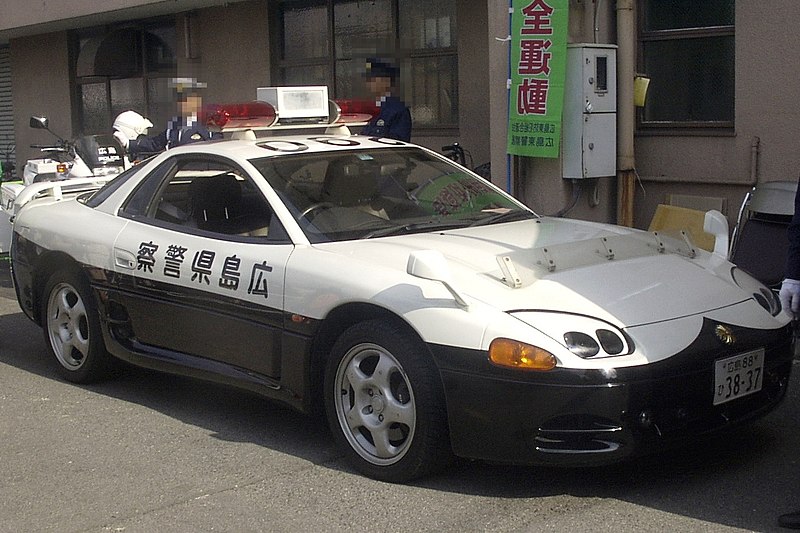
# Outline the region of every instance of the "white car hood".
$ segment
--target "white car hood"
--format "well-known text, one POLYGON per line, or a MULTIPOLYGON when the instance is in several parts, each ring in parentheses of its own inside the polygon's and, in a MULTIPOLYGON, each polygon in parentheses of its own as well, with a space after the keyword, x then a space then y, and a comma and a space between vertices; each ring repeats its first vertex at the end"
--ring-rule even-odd
POLYGON ((651 233, 608 225, 563 219, 543 219, 431 233, 416 234, 352 242, 321 245, 320 248, 379 267, 405 272, 409 254, 417 250, 437 250, 446 258, 452 277, 452 285, 460 294, 505 311, 550 310, 593 316, 621 327, 641 325, 687 316, 737 303, 752 297, 730 281, 730 266, 723 259, 693 247, 686 241, 661 237, 651 233), (517 288, 505 281, 497 258, 508 258, 520 280, 517 288))

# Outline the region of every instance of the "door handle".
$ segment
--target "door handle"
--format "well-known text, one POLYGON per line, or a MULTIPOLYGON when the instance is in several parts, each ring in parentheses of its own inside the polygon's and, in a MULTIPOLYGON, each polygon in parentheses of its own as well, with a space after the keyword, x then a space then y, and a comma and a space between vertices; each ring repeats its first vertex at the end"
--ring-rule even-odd
POLYGON ((115 266, 124 269, 133 270, 136 265, 136 256, 132 253, 126 250, 119 249, 115 249, 114 252, 115 266))

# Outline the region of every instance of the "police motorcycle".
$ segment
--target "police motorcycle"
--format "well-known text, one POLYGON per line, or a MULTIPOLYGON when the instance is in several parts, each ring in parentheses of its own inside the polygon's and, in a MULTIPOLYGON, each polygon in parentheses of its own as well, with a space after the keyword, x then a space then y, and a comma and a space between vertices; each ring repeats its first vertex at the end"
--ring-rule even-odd
POLYGON ((115 175, 124 170, 125 164, 123 150, 116 138, 107 134, 79 136, 73 140, 66 140, 51 131, 46 117, 32 116, 30 120, 30 127, 37 129, 45 129, 57 138, 57 143, 46 145, 31 145, 32 148, 38 148, 45 157, 27 161, 23 173, 23 184, 28 185, 39 182, 91 177, 105 177, 115 175))
POLYGON ((41 116, 31 116, 29 126, 35 129, 44 129, 53 135, 58 141, 45 145, 30 145, 41 151, 43 157, 29 160, 25 164, 21 181, 4 182, 0 188, 0 254, 9 253, 14 214, 26 203, 34 198, 45 195, 60 197, 67 193, 71 195, 97 189, 125 169, 128 165, 120 142, 110 134, 90 135, 79 136, 71 140, 65 139, 50 130, 48 118, 41 116))

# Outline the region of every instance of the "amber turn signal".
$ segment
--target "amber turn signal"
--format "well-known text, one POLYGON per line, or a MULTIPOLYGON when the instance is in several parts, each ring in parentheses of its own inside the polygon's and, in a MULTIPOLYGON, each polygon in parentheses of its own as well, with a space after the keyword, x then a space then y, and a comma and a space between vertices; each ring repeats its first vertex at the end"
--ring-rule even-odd
POLYGON ((554 355, 543 349, 524 343, 504 338, 494 339, 489 348, 489 358, 494 364, 505 367, 520 370, 548 371, 556 367, 556 359, 554 355))

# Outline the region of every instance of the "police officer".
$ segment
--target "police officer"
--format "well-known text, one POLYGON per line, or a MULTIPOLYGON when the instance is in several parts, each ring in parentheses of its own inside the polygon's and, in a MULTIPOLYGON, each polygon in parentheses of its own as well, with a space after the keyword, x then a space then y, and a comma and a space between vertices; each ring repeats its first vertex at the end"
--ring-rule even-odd
POLYGON ((199 121, 198 117, 202 107, 202 97, 199 90, 206 88, 206 84, 193 78, 175 78, 169 81, 177 96, 177 108, 178 114, 169 121, 166 130, 154 136, 142 137, 130 141, 127 148, 130 154, 153 153, 166 149, 194 142, 222 138, 222 134, 218 132, 210 132, 203 123, 199 121))
POLYGON ((387 62, 376 59, 371 59, 367 62, 366 75, 366 82, 368 90, 374 98, 380 110, 379 114, 371 119, 367 125, 362 129, 361 134, 376 137, 384 137, 410 142, 412 121, 409 109, 395 94, 398 71, 394 66, 387 62))
MULTIPOLYGON (((796 320, 800 317, 800 183, 795 196, 795 204, 793 218, 787 230, 789 244, 785 278, 782 283, 779 295, 783 308, 792 314, 796 320)), ((792 529, 800 529, 800 511, 788 513, 780 516, 778 521, 780 526, 792 529)))
POLYGON ((126 110, 119 114, 115 119, 113 125, 113 135, 126 150, 130 161, 134 161, 138 158, 139 154, 131 150, 131 141, 135 141, 141 137, 147 135, 148 131, 153 125, 150 121, 138 113, 132 110, 126 110))

